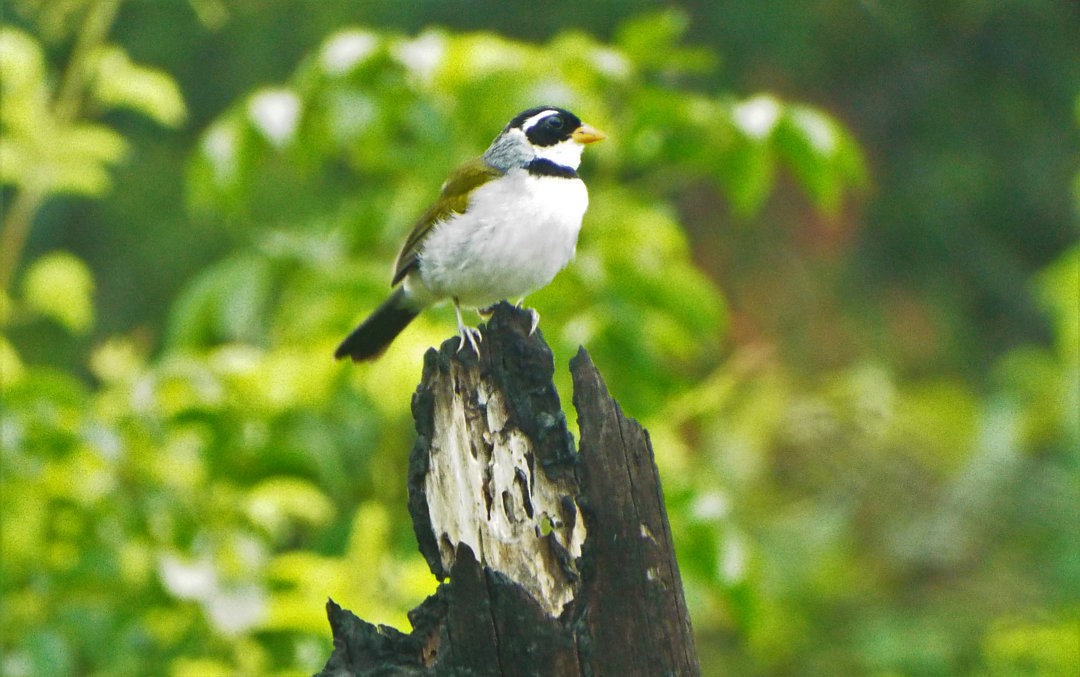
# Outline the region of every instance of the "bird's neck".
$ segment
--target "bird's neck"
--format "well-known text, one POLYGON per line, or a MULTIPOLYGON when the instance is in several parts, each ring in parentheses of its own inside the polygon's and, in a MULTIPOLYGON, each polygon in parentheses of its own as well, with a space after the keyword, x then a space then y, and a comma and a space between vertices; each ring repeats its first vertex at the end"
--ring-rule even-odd
POLYGON ((566 166, 557 164, 553 161, 549 159, 537 157, 524 166, 526 170, 530 175, 537 176, 546 176, 573 179, 578 178, 577 171, 573 168, 566 166))

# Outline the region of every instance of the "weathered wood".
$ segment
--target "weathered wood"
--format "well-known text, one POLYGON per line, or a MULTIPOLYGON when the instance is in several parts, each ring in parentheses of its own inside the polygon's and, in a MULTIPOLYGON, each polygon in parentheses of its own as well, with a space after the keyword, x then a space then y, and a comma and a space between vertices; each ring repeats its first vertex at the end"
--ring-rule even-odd
POLYGON ((592 650, 587 658, 593 674, 634 675, 697 674, 698 666, 694 641, 659 478, 648 433, 635 421, 624 416, 583 347, 571 362, 574 390, 573 402, 577 411, 581 436, 579 459, 580 501, 588 532, 583 554, 584 583, 578 602, 588 612, 580 615, 585 626, 578 632, 589 637, 592 650))
POLYGON ((336 645, 322 675, 428 674, 435 675, 692 675, 700 672, 657 472, 647 432, 621 412, 583 348, 571 363, 582 442, 577 454, 553 384, 553 358, 539 332, 529 336, 529 313, 501 303, 483 331, 480 356, 457 350, 457 338, 426 354, 423 377, 412 402, 418 437, 410 458, 409 507, 421 552, 442 583, 436 593, 411 612, 412 634, 367 624, 331 602, 327 606, 336 645))
POLYGON ((576 491, 574 446, 551 379, 554 370, 552 354, 538 335, 528 336, 528 314, 503 311, 492 316, 478 357, 469 350, 456 351, 456 340, 426 355, 423 377, 412 404, 419 436, 410 459, 410 508, 420 548, 434 573, 443 579, 454 565, 458 545, 467 545, 479 561, 521 585, 553 617, 573 598, 573 584, 577 578, 575 560, 580 556, 585 530, 574 499, 576 491))

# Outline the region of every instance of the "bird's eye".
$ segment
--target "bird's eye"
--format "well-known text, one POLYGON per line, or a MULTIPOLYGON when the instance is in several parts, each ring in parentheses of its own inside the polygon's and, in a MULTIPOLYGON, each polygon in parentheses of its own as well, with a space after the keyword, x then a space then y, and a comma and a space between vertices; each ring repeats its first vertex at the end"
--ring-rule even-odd
POLYGON ((563 128, 565 123, 561 116, 557 115, 554 115, 546 118, 545 122, 548 127, 554 130, 558 130, 563 128))

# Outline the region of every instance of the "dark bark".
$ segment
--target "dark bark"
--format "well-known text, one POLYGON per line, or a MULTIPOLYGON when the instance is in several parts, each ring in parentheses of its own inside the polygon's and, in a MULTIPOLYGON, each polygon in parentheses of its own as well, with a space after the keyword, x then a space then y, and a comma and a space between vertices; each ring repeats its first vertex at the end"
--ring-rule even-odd
POLYGON ((582 441, 576 453, 553 383, 553 356, 539 333, 528 336, 529 314, 501 303, 483 332, 479 358, 467 349, 457 353, 457 338, 426 354, 423 378, 412 403, 418 438, 409 462, 409 505, 420 549, 441 584, 438 591, 411 613, 412 634, 366 623, 331 602, 327 603, 335 647, 322 675, 436 674, 440 675, 695 675, 699 668, 659 480, 647 431, 620 411, 584 349, 570 362, 582 441))
POLYGON ((589 636, 593 651, 589 658, 594 674, 652 675, 697 673, 696 651, 659 478, 648 434, 635 420, 624 417, 583 347, 571 362, 574 390, 573 402, 577 410, 581 435, 578 469, 580 488, 579 498, 588 532, 583 554, 584 582, 578 601, 588 613, 580 615, 586 624, 578 633, 589 636))

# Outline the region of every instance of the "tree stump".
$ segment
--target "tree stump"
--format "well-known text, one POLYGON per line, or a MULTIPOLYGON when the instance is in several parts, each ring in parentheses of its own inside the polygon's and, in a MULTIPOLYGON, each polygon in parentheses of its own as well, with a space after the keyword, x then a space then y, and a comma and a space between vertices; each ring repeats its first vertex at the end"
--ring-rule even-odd
POLYGON ((622 414, 584 348, 570 362, 582 440, 576 452, 552 380, 553 358, 539 331, 529 336, 530 313, 502 302, 484 327, 479 358, 452 338, 426 354, 422 379, 412 403, 418 438, 410 457, 409 508, 421 552, 441 584, 436 592, 410 613, 411 634, 365 622, 329 600, 327 608, 334 639, 334 651, 320 675, 696 675, 700 672, 657 470, 647 431, 622 414))

